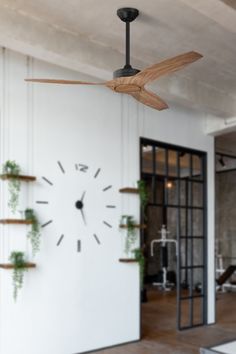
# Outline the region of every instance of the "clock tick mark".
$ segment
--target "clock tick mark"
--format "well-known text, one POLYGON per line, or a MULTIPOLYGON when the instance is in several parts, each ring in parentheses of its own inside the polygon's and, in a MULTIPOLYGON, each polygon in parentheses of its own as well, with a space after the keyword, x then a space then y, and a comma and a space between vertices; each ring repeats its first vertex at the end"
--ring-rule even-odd
POLYGON ((42 177, 42 179, 50 185, 53 186, 53 183, 45 177, 42 177))
POLYGON ((57 243, 57 246, 59 246, 62 241, 64 237, 64 234, 62 234, 59 239, 57 243))
POLYGON ((52 220, 50 220, 44 224, 41 225, 41 227, 45 227, 54 221, 52 220))
POLYGON ((101 243, 96 234, 93 234, 94 237, 98 244, 100 245, 101 243))
POLYGON ((112 224, 111 226, 108 222, 104 221, 103 222, 104 224, 110 228, 112 228, 112 224))
POLYGON ((101 170, 101 168, 99 168, 96 172, 94 176, 94 178, 97 178, 101 170))
POLYGON ((47 201, 36 201, 37 204, 49 204, 49 202, 47 201))
POLYGON ((106 205, 106 208, 116 208, 116 206, 112 205, 106 205))
POLYGON ((103 189, 104 192, 110 189, 111 187, 112 189, 112 185, 110 185, 106 187, 103 189))
POLYGON ((90 167, 84 164, 75 164, 76 171, 77 170, 83 172, 85 172, 85 174, 88 170, 89 168, 90 167))
POLYGON ((81 252, 81 240, 78 240, 77 243, 77 252, 81 252))
POLYGON ((59 167, 63 174, 65 173, 65 171, 60 161, 57 161, 59 167))

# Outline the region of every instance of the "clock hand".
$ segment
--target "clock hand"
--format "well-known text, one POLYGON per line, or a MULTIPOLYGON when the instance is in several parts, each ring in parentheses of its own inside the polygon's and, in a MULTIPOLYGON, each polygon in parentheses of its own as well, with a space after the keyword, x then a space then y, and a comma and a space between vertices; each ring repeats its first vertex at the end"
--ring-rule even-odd
POLYGON ((84 191, 82 195, 81 199, 82 203, 85 196, 86 191, 84 191))
POLYGON ((85 225, 86 225, 86 221, 85 216, 83 210, 84 209, 80 209, 83 220, 85 225))

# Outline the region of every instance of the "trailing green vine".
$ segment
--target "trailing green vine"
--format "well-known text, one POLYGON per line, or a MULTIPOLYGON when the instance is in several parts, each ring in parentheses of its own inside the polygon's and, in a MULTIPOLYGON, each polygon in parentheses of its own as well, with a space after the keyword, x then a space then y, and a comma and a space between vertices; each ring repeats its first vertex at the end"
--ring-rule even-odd
POLYGON ((148 197, 147 188, 146 184, 144 180, 140 180, 138 181, 137 182, 139 195, 140 201, 141 206, 144 217, 145 217, 145 208, 148 202, 148 197))
POLYGON ((143 250, 141 248, 137 248, 132 251, 134 254, 136 260, 138 261, 140 269, 140 280, 141 288, 143 288, 144 283, 144 279, 145 263, 145 258, 143 254, 143 250))
POLYGON ((25 210, 25 219, 32 222, 31 227, 31 228, 28 233, 27 236, 31 243, 32 248, 32 252, 33 258, 36 254, 40 249, 40 240, 41 236, 40 229, 40 225, 36 216, 33 209, 29 209, 29 208, 25 210))
POLYGON ((127 232, 125 246, 125 253, 128 255, 131 250, 131 248, 135 242, 137 237, 137 233, 135 227, 135 221, 133 217, 134 216, 127 215, 123 215, 121 219, 121 224, 123 224, 127 226, 127 232))
POLYGON ((11 263, 12 263, 14 267, 13 272, 13 295, 15 302, 16 300, 18 295, 18 291, 22 288, 23 284, 24 272, 28 270, 26 266, 25 254, 22 252, 13 251, 10 256, 9 259, 11 263))
POLYGON ((16 214, 17 207, 19 203, 19 195, 21 184, 20 179, 16 177, 18 177, 20 173, 20 166, 14 161, 7 160, 3 165, 2 169, 4 174, 12 175, 8 182, 8 188, 10 196, 8 203, 9 208, 11 209, 12 213, 16 214))

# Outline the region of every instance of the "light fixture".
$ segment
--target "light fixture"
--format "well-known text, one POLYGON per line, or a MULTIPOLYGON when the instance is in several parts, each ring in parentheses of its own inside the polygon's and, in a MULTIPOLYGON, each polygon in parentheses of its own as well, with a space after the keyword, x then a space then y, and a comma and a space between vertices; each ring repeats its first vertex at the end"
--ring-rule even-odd
POLYGON ((143 152, 148 152, 152 151, 152 146, 148 145, 143 145, 143 152))
POLYGON ((173 187, 173 183, 171 181, 167 181, 166 184, 166 188, 171 189, 173 187))
POLYGON ((218 161, 219 161, 220 164, 224 169, 225 167, 226 166, 222 155, 221 155, 218 161))

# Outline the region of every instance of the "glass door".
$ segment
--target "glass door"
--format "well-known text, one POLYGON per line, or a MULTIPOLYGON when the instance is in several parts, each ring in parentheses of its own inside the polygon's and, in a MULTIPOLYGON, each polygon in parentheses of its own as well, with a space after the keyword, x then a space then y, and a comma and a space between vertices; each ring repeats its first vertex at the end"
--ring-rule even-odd
MULTIPOLYGON (((176 271, 177 317, 177 328, 180 330, 202 325, 206 324, 206 276, 207 272, 206 265, 206 154, 203 152, 157 142, 147 139, 141 138, 141 159, 140 163, 141 167, 141 179, 145 180, 148 187, 149 199, 146 212, 148 228, 143 234, 142 243, 149 247, 152 240, 152 233, 156 235, 164 224, 173 239, 177 240, 177 258, 173 253, 173 249, 169 259, 176 271), (149 219, 153 221, 148 223, 149 219)), ((156 256, 159 260, 161 255, 157 253, 156 256)))

